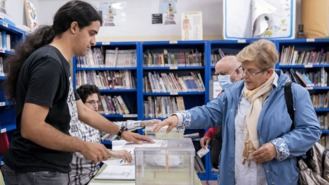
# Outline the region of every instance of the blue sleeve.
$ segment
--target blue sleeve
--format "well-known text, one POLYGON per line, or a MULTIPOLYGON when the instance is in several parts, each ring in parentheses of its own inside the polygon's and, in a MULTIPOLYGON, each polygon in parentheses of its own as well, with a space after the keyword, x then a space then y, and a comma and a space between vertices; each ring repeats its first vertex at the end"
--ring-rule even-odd
POLYGON ((313 144, 319 140, 321 135, 321 131, 319 123, 312 103, 310 97, 309 92, 304 88, 297 84, 292 84, 292 90, 295 113, 294 129, 281 137, 285 142, 288 147, 291 158, 292 157, 300 156, 305 154, 307 150, 309 150, 313 144))
POLYGON ((182 123, 185 128, 192 129, 201 129, 205 128, 214 127, 219 124, 220 124, 223 116, 223 113, 226 97, 224 92, 222 95, 215 99, 207 103, 206 105, 195 107, 181 113, 182 117, 182 123))

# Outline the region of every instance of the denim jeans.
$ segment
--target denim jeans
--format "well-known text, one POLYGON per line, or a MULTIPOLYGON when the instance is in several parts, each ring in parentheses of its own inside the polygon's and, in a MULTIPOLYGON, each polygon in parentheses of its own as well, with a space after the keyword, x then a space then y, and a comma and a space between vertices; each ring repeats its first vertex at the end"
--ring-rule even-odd
POLYGON ((4 179, 6 185, 67 185, 68 183, 68 174, 59 172, 43 171, 36 172, 18 173, 16 172, 4 164, 1 169, 4 179))

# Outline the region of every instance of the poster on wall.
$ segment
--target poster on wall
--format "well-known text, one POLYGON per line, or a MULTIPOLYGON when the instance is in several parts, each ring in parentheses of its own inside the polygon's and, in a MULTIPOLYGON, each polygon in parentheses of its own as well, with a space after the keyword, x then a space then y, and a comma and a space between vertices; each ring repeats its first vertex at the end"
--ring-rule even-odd
POLYGON ((156 14, 152 14, 152 24, 162 24, 163 22, 163 17, 161 13, 160 14, 158 13, 156 14))
POLYGON ((16 25, 15 24, 12 18, 11 17, 7 15, 6 5, 6 1, 8 0, 0 0, 0 19, 2 19, 7 23, 12 25, 16 25))
POLYGON ((255 38, 276 38, 280 39, 293 38, 295 37, 295 26, 296 4, 296 0, 223 0, 224 17, 223 34, 225 39, 232 39, 255 38))
POLYGON ((114 1, 109 1, 105 2, 101 2, 99 5, 99 11, 101 15, 103 20, 103 25, 101 26, 117 26, 126 21, 126 11, 125 13, 126 2, 122 1, 118 2, 114 1))
POLYGON ((183 12, 181 16, 181 30, 182 40, 202 40, 203 38, 203 29, 202 16, 202 12, 200 11, 193 11, 191 12, 183 12))
POLYGON ((24 0, 25 19, 28 27, 32 30, 33 30, 38 27, 37 16, 36 10, 34 5, 33 4, 30 0, 24 0))
POLYGON ((177 10, 176 8, 177 0, 160 0, 159 5, 160 13, 164 14, 163 15, 163 22, 165 25, 169 25, 176 24, 176 18, 177 10))
POLYGON ((6 0, 0 0, 0 13, 2 13, 6 14, 6 0))

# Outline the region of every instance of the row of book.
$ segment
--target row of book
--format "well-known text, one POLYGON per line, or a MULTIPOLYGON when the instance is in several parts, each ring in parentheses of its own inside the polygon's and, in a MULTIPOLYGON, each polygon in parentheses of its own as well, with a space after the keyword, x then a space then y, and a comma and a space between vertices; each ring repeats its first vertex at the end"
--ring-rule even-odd
POLYGON ((6 71, 5 68, 5 63, 3 57, 0 57, 0 76, 5 76, 6 71))
POLYGON ((326 149, 329 148, 329 137, 325 135, 324 135, 320 138, 320 142, 319 140, 320 144, 322 144, 326 149))
POLYGON ((294 46, 290 46, 286 47, 282 47, 282 49, 280 57, 280 64, 325 64, 329 64, 329 51, 325 51, 322 49, 319 51, 300 51, 296 50, 294 46))
POLYGON ((211 58, 211 64, 214 65, 225 56, 225 55, 224 51, 220 48, 217 49, 212 51, 211 58))
MULTIPOLYGON (((326 50, 322 49, 319 51, 300 51, 296 50, 294 46, 290 46, 286 47, 282 47, 282 49, 280 55, 280 64, 285 65, 304 64, 304 65, 311 64, 329 64, 329 51, 324 51, 326 50)), ((214 65, 221 59, 226 55, 220 47, 219 49, 213 50, 211 56, 211 61, 212 65, 214 65)))
POLYGON ((144 78, 144 92, 178 92, 199 91, 204 91, 205 89, 202 78, 199 72, 189 72, 175 73, 169 72, 171 73, 148 72, 144 78))
POLYGON ((311 99, 314 107, 317 108, 329 108, 329 92, 325 92, 327 93, 313 94, 311 94, 311 99))
POLYGON ((329 86, 328 72, 324 69, 326 68, 321 68, 320 70, 316 71, 307 71, 291 69, 289 70, 284 70, 284 73, 288 75, 292 81, 298 83, 303 86, 306 87, 310 87, 317 86, 324 87, 329 86))
POLYGON ((319 119, 321 129, 329 129, 329 113, 322 115, 318 115, 318 121, 319 119))
POLYGON ((100 113, 111 114, 130 114, 130 112, 122 97, 120 96, 112 96, 114 97, 108 96, 100 96, 101 103, 99 107, 99 111, 100 113))
POLYGON ((132 49, 133 50, 119 50, 117 47, 115 50, 111 50, 107 49, 105 55, 105 64, 106 66, 115 67, 136 67, 137 62, 136 57, 136 50, 132 49))
POLYGON ((81 57, 77 57, 77 67, 136 67, 136 50, 120 50, 117 48, 113 49, 106 49, 105 52, 105 59, 104 57, 102 48, 94 48, 90 50, 89 50, 87 54, 85 56, 81 57))
POLYGON ((1 31, 0 34, 0 48, 3 49, 8 50, 12 50, 15 48, 13 48, 11 35, 5 32, 6 31, 1 31))
MULTIPOLYGON (((105 51, 105 59, 101 48, 94 48, 91 50, 89 50, 86 56, 81 57, 77 57, 77 66, 80 67, 136 67, 136 50, 131 50, 107 49, 105 51)), ((161 50, 147 50, 144 54, 144 66, 203 66, 202 53, 197 50, 192 50, 181 49, 177 50, 169 49, 165 49, 161 50)), ((321 51, 300 51, 294 50, 294 46, 291 46, 284 48, 283 46, 280 58, 280 64, 284 65, 299 64, 329 64, 329 51, 324 52, 323 48, 321 51)), ((213 66, 214 64, 225 56, 223 50, 219 48, 217 52, 211 54, 211 61, 213 66)), ((10 34, 6 34, 8 35, 6 47, 2 47, 3 43, 0 46, 0 48, 10 49, 10 34), (7 48, 8 44, 9 48, 7 48)))
POLYGON ((148 96, 146 100, 144 102, 144 113, 145 117, 150 118, 163 118, 167 117, 171 114, 176 112, 185 110, 184 100, 183 97, 179 96, 175 97, 165 97, 167 96, 161 97, 154 97, 148 96))
POLYGON ((76 82, 77 86, 79 86, 85 84, 94 84, 100 88, 101 89, 112 88, 116 88, 133 89, 136 87, 134 78, 135 79, 132 74, 131 71, 123 70, 125 71, 81 71, 77 72, 76 77, 76 82))
POLYGON ((203 66, 203 57, 202 52, 200 52, 196 49, 164 49, 162 50, 147 50, 144 54, 144 66, 203 66))

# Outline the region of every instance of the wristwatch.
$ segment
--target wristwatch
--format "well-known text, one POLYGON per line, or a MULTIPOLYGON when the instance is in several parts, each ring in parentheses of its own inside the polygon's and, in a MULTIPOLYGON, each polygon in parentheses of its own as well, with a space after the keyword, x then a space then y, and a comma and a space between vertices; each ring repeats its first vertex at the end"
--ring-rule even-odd
POLYGON ((120 129, 117 134, 118 138, 120 139, 123 133, 123 132, 128 130, 125 126, 121 126, 120 129))

